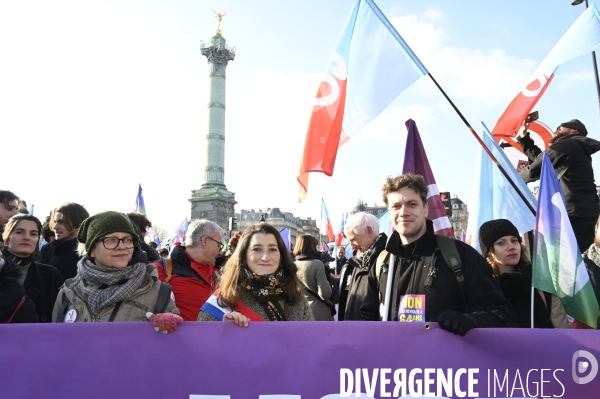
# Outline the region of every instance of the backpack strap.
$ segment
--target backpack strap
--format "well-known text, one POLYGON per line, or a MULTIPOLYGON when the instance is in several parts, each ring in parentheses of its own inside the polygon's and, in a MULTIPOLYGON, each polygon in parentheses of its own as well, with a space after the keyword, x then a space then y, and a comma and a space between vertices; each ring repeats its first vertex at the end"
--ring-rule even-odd
POLYGON ((67 310, 70 304, 70 302, 65 293, 63 291, 62 298, 62 302, 60 307, 57 313, 57 316, 55 322, 59 322, 60 323, 64 322, 64 319, 67 312, 67 310))
POLYGON ((381 272, 382 265, 388 262, 389 260, 389 254, 386 250, 382 250, 378 256, 376 262, 376 275, 377 281, 379 281, 381 272))
POLYGON ((163 313, 166 311, 171 294, 171 289, 170 285, 164 282, 160 282, 160 286, 158 295, 157 300, 155 305, 154 314, 163 313))
POLYGON ((16 307, 14 311, 10 317, 5 321, 5 324, 10 324, 12 321, 14 317, 21 308, 25 302, 26 299, 25 294, 21 299, 19 303, 16 307))
POLYGON ((162 267, 164 276, 164 282, 169 283, 172 277, 172 271, 173 267, 171 258, 161 258, 153 263, 157 265, 157 266, 160 265, 162 267))
POLYGON ((172 260, 171 258, 166 258, 165 261, 166 265, 165 270, 165 282, 169 283, 172 277, 172 271, 173 267, 172 260))
POLYGON ((438 246, 443 257, 446 263, 453 271, 459 286, 463 298, 466 302, 466 297, 464 283, 464 276, 462 270, 461 263, 461 259, 457 249, 455 241, 453 238, 442 235, 436 235, 438 246))
POLYGON ((108 322, 113 322, 119 310, 122 303, 123 302, 119 302, 115 304, 115 305, 108 320, 108 322))

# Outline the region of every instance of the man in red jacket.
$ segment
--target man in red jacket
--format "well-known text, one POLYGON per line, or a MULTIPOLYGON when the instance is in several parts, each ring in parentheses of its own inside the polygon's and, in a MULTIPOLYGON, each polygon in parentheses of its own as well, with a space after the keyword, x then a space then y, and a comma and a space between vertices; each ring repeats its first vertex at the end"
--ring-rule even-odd
MULTIPOLYGON (((216 287, 214 278, 216 258, 220 256, 224 246, 222 242, 223 237, 221 228, 216 224, 207 220, 194 220, 189 225, 186 234, 185 245, 175 246, 171 254, 172 272, 170 283, 176 304, 184 321, 196 321, 200 310, 216 287)), ((164 281, 164 273, 161 265, 157 264, 160 279, 164 281)))

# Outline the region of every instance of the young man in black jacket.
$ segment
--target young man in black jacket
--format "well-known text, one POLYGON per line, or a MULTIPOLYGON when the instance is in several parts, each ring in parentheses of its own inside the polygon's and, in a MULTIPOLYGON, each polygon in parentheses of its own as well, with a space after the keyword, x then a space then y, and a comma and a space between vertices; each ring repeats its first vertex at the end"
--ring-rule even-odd
POLYGON ((487 263, 475 249, 459 241, 454 241, 461 263, 461 274, 464 278, 464 283, 460 285, 455 273, 446 262, 440 252, 432 221, 426 219, 428 212, 427 198, 428 188, 422 176, 406 174, 393 178, 388 178, 383 188, 383 197, 388 209, 395 231, 391 234, 385 249, 396 258, 390 293, 386 292, 389 266, 384 264, 379 272, 373 267, 369 274, 367 297, 361 309, 362 320, 380 320, 380 306, 390 295, 390 309, 387 319, 395 321, 437 321, 442 329, 464 336, 471 328, 488 327, 516 327, 514 308, 503 295, 487 263))
POLYGON ((77 273, 77 265, 81 257, 77 251, 78 245, 77 235, 82 222, 89 217, 89 213, 82 205, 75 203, 64 203, 53 211, 50 226, 55 233, 56 239, 41 249, 41 263, 47 264, 55 267, 60 273, 63 280, 75 277, 77 273))

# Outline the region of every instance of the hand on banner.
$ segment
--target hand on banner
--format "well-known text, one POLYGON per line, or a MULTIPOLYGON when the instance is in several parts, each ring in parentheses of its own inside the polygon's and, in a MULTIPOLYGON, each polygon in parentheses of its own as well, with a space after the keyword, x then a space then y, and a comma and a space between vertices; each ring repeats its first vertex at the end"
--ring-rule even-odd
POLYGON ((442 329, 453 333, 457 335, 464 336, 471 329, 476 327, 474 320, 468 315, 462 314, 457 311, 449 309, 444 312, 438 317, 437 321, 439 325, 442 329))
POLYGON ((223 321, 226 322, 233 322, 237 325, 241 327, 248 327, 248 326, 250 319, 238 312, 230 312, 232 313, 228 313, 223 316, 223 321))
POLYGON ((150 312, 146 312, 146 316, 150 322, 151 321, 155 330, 164 334, 172 333, 177 330, 177 323, 184 321, 180 316, 172 313, 166 313, 154 314, 150 312))

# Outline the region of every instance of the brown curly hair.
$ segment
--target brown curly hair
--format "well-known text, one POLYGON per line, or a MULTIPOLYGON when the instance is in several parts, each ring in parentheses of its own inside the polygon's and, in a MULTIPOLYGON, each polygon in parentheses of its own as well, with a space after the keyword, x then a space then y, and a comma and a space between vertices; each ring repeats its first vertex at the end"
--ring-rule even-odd
POLYGON ((427 203, 428 186, 421 175, 416 175, 408 173, 394 177, 394 178, 388 176, 382 188, 383 198, 384 204, 389 205, 387 196, 391 193, 395 193, 404 187, 408 187, 417 193, 423 201, 423 204, 427 203))

